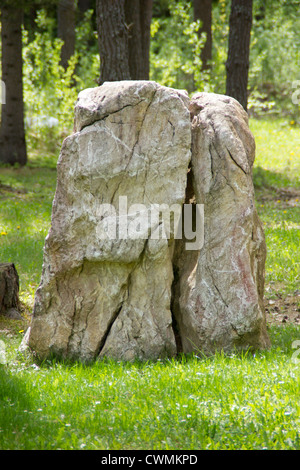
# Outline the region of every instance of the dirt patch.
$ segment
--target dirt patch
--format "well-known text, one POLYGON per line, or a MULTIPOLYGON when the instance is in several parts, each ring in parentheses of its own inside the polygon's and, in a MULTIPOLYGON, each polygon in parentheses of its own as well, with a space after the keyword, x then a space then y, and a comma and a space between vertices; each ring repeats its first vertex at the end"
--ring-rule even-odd
POLYGON ((0 182, 0 197, 4 199, 13 195, 15 197, 22 197, 22 195, 27 194, 28 191, 24 188, 15 188, 9 185, 4 184, 0 182))
POLYGON ((270 325, 281 325, 287 323, 291 323, 300 325, 300 291, 296 290, 293 294, 288 294, 282 297, 280 294, 276 294, 276 297, 271 299, 264 299, 267 322, 270 325))

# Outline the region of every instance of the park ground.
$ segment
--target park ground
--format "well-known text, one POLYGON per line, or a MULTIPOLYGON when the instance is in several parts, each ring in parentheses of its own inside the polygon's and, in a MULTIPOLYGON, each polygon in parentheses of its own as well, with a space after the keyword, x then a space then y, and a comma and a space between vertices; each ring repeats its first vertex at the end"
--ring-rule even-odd
POLYGON ((0 319, 0 339, 6 344, 7 364, 0 371, 5 380, 0 385, 0 448, 21 449, 143 449, 300 449, 299 369, 298 352, 294 349, 295 341, 300 340, 300 130, 296 123, 287 119, 258 119, 250 118, 250 127, 256 139, 256 158, 253 171, 257 209, 264 227, 268 252, 266 265, 265 304, 268 329, 272 343, 272 350, 255 355, 202 357, 183 358, 165 363, 127 364, 105 362, 89 367, 53 363, 36 365, 34 359, 18 355, 17 350, 30 321, 35 291, 40 281, 44 241, 50 226, 51 211, 56 182, 56 164, 60 145, 49 153, 47 147, 31 150, 29 164, 23 168, 0 167, 0 258, 2 262, 14 262, 20 277, 20 292, 23 320, 19 321, 0 319))

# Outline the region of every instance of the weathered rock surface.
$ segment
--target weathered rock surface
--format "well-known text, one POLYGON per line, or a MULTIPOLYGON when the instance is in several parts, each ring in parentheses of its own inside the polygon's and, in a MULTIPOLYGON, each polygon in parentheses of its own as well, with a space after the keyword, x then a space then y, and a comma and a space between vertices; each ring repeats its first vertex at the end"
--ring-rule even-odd
POLYGON ((174 258, 173 312, 175 316, 184 352, 199 351, 209 354, 217 350, 231 351, 235 349, 260 348, 268 347, 269 341, 266 330, 266 323, 263 303, 264 275, 266 248, 263 230, 255 208, 252 178, 252 167, 255 155, 255 142, 248 126, 248 116, 239 103, 231 98, 215 94, 199 93, 194 96, 190 104, 192 120, 192 171, 190 175, 196 203, 204 205, 204 244, 200 251, 184 251, 184 240, 177 240, 174 258))
POLYGON ((51 228, 45 242, 42 280, 36 293, 29 345, 42 358, 52 354, 85 360, 106 356, 127 360, 164 357, 176 354, 175 339, 172 326, 171 304, 173 233, 170 238, 153 239, 150 235, 160 222, 143 220, 135 238, 111 238, 115 228, 111 220, 116 220, 117 233, 124 228, 124 213, 119 197, 127 197, 127 208, 131 210, 134 226, 139 208, 133 204, 142 204, 148 208, 152 204, 182 204, 185 196, 186 176, 191 156, 191 133, 187 94, 160 86, 150 81, 105 83, 99 88, 84 90, 79 96, 75 111, 75 133, 64 140, 58 164, 57 187, 53 205, 51 228), (103 210, 104 203, 116 208, 116 214, 103 210))
POLYGON ((225 350, 269 347, 263 303, 266 248, 263 230, 255 209, 252 170, 256 145, 248 126, 247 114, 234 99, 219 95, 199 93, 190 102, 186 93, 163 87, 151 81, 106 82, 100 87, 81 91, 76 105, 74 133, 64 141, 58 164, 57 187, 53 205, 51 228, 45 242, 42 279, 36 294, 31 328, 27 336, 30 348, 42 358, 52 355, 89 360, 109 356, 119 360, 152 359, 175 355, 180 347, 184 352, 199 351, 210 353, 221 349, 225 350), (170 226, 170 236, 152 237, 162 226, 161 220, 148 217, 148 209, 154 205, 177 206, 181 212, 183 203, 204 204, 204 245, 196 250, 186 250, 186 239, 174 240, 176 227, 170 226))

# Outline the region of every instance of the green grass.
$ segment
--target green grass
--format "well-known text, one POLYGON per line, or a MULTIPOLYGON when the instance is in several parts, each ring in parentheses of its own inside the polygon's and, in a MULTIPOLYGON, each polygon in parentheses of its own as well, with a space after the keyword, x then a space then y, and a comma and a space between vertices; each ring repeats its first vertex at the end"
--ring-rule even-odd
POLYGON ((282 295, 292 292, 300 288, 300 129, 283 120, 250 120, 250 127, 256 139, 256 157, 253 174, 256 193, 257 207, 261 220, 263 221, 268 251, 266 266, 266 283, 272 285, 275 290, 282 295))
POLYGON ((297 332, 293 326, 285 329, 273 329, 273 349, 253 356, 249 354, 226 356, 219 354, 212 358, 184 357, 177 360, 142 363, 121 363, 105 360, 89 366, 80 364, 46 363, 40 367, 16 359, 7 369, 1 368, 0 394, 1 402, 0 429, 0 448, 5 449, 165 449, 300 449, 299 365, 292 356, 291 339, 296 337, 297 332))
POLYGON ((49 168, 33 168, 15 169, 1 168, 0 173, 0 256, 1 262, 14 262, 20 277, 20 296, 23 301, 27 301, 32 304, 34 292, 40 280, 44 241, 50 225, 52 204, 56 183, 56 170, 49 168))
MULTIPOLYGON (((23 321, 0 321, 0 340, 4 342, 7 364, 0 366, 0 449, 7 449, 229 449, 300 449, 300 431, 299 378, 300 356, 293 347, 293 342, 300 339, 299 325, 291 322, 277 326, 269 326, 272 349, 255 354, 218 355, 208 358, 200 356, 181 357, 174 360, 131 364, 105 360, 89 365, 48 362, 36 366, 33 357, 20 355, 17 350, 26 328, 41 273, 43 244, 50 225, 51 209, 56 184, 55 155, 42 161, 44 156, 35 154, 27 168, 0 168, 0 261, 15 263, 20 276, 21 298, 25 305, 27 315, 23 321)), ((250 126, 256 138, 257 152, 253 175, 256 193, 256 204, 265 229, 268 254, 266 266, 266 299, 296 295, 300 312, 300 297, 297 293, 300 287, 300 195, 300 129, 284 121, 250 120, 250 126)))

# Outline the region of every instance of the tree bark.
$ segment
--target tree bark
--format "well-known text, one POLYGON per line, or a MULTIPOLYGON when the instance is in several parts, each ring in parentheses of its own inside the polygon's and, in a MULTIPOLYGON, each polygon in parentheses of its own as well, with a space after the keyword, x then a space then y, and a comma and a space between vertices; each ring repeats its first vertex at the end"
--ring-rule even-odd
POLYGON ((10 318, 21 318, 19 311, 19 279, 18 274, 15 267, 13 263, 0 263, 0 315, 6 316, 10 318))
POLYGON ((194 21, 201 20, 201 26, 198 31, 199 38, 203 34, 201 33, 206 33, 206 40, 203 48, 201 52, 202 70, 206 70, 210 69, 210 62, 212 58, 212 0, 194 0, 194 21))
POLYGON ((129 69, 131 78, 135 80, 139 80, 143 78, 142 50, 141 35, 141 25, 140 21, 141 17, 140 4, 140 0, 125 0, 125 19, 128 30, 128 37, 129 69))
POLYGON ((64 42, 61 51, 61 64, 66 70, 70 59, 74 54, 75 50, 75 0, 59 0, 57 10, 58 37, 64 42))
POLYGON ((1 30, 2 44, 2 81, 5 87, 6 102, 2 105, 0 139, 0 162, 7 163, 13 165, 17 163, 21 165, 25 165, 27 161, 27 156, 25 136, 24 121, 23 87, 22 66, 22 32, 23 12, 22 8, 16 6, 9 6, 6 1, 1 8, 1 20, 2 26, 1 30))
POLYGON ((230 18, 230 27, 228 49, 228 56, 226 64, 227 75, 226 84, 226 94, 235 98, 241 103, 245 110, 247 110, 247 90, 249 65, 250 39, 252 23, 252 0, 232 0, 230 18))
POLYGON ((125 0, 125 17, 129 35, 128 41, 129 47, 129 66, 131 79, 138 80, 149 80, 149 60, 150 38, 150 30, 152 15, 153 0, 125 0))
POLYGON ((153 4, 153 0, 140 0, 141 10, 141 37, 142 47, 143 73, 144 79, 149 79, 149 71, 150 67, 149 63, 150 43, 150 30, 152 18, 153 4))
POLYGON ((106 81, 112 81, 127 80, 131 78, 130 74, 129 63, 128 30, 125 21, 125 0, 97 0, 96 4, 98 37, 100 58, 100 74, 99 85, 106 81))
POLYGON ((92 8, 92 4, 91 0, 78 0, 78 6, 79 10, 83 13, 92 8))

